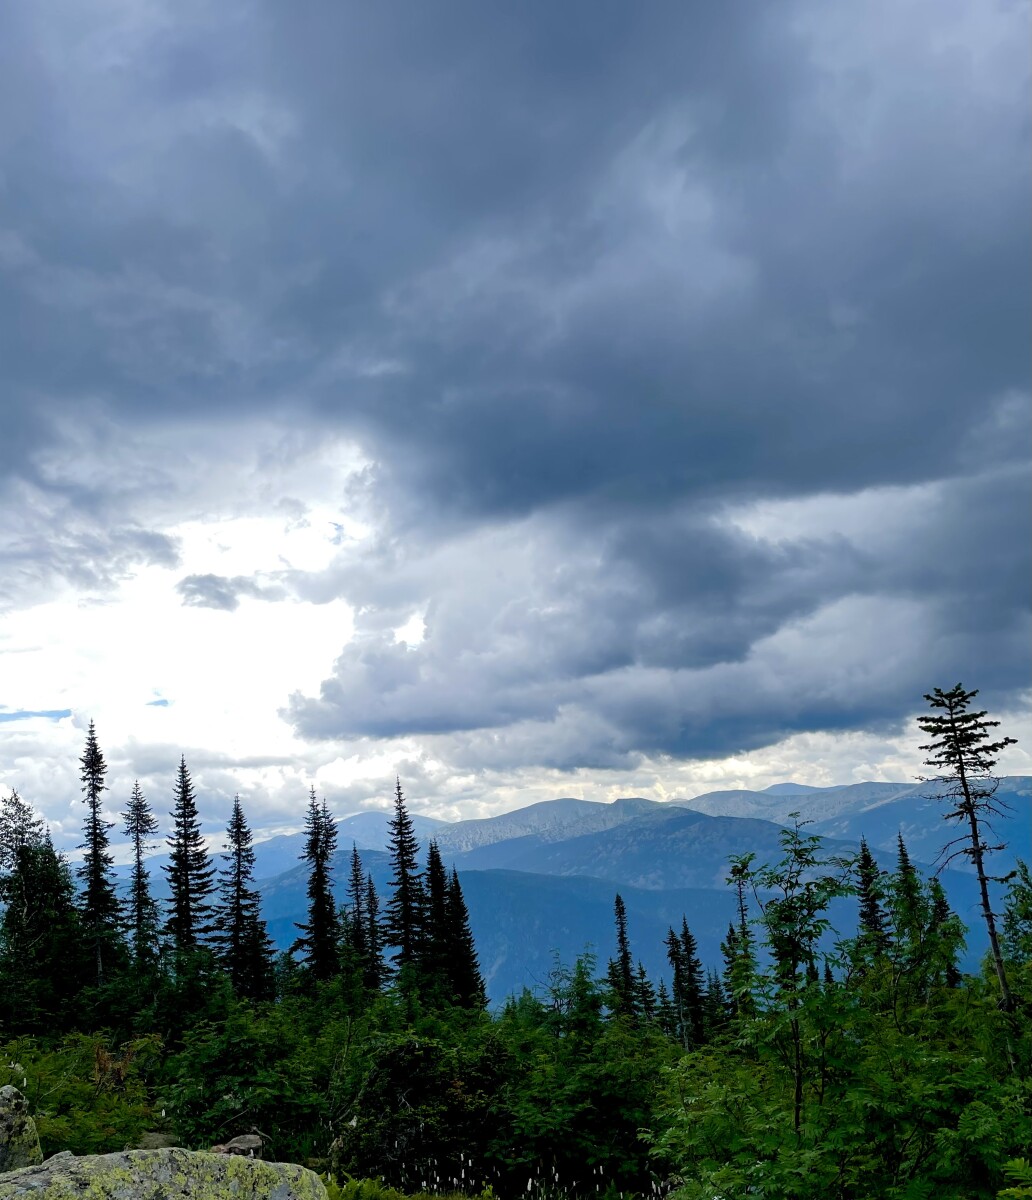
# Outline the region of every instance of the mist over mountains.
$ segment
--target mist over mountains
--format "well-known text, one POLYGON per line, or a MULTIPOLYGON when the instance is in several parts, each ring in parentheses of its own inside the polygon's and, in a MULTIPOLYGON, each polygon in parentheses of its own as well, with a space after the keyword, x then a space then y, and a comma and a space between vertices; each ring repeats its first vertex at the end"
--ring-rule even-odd
MULTIPOLYGON (((795 812, 821 840, 825 854, 852 855, 864 836, 883 869, 894 868, 898 833, 902 833, 911 856, 927 874, 935 870, 941 849, 955 834, 942 818, 946 808, 932 785, 875 782, 825 788, 783 783, 762 791, 720 791, 666 803, 631 797, 605 803, 563 797, 485 819, 447 822, 415 814, 411 819, 423 847, 434 837, 447 866, 458 868, 481 963, 493 1003, 522 988, 542 986, 558 960, 568 964, 587 950, 604 963, 613 952, 613 900, 618 890, 626 903, 633 952, 654 977, 667 974, 662 938, 685 915, 697 939, 703 964, 718 967, 721 943, 732 915, 732 895, 725 882, 729 856, 753 852, 761 863, 779 858, 779 834, 795 812)), ((280 949, 290 946, 305 915, 307 867, 298 860, 305 836, 298 832, 255 844, 256 871, 271 936, 280 949)), ((382 897, 388 892, 391 870, 387 853, 389 812, 358 813, 337 820, 338 848, 334 869, 337 898, 343 903, 347 860, 355 844, 382 897)), ((1032 845, 1032 777, 1005 777, 996 796, 1008 814, 996 823, 996 840, 1006 846, 993 857, 993 873, 1004 876, 1032 845)), ((977 912, 977 883, 964 858, 939 871, 951 905, 969 928, 965 968, 974 969, 985 949, 984 929, 977 912)), ((850 933, 856 912, 847 899, 833 906, 833 916, 842 933, 850 933)), ((163 855, 149 859, 156 895, 164 893, 163 855)))

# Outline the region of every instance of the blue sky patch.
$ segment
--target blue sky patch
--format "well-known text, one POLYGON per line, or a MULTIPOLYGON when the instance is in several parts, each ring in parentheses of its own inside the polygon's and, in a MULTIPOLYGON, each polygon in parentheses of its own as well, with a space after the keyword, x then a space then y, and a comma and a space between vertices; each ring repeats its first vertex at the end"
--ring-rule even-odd
POLYGON ((52 720, 57 721, 71 716, 71 709, 62 709, 60 710, 42 710, 36 711, 24 710, 0 711, 0 723, 12 722, 37 717, 42 717, 52 720))

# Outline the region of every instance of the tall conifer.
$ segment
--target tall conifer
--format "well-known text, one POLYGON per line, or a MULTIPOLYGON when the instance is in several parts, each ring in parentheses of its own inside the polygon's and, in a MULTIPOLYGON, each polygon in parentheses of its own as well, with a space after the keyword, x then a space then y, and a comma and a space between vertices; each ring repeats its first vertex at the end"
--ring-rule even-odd
POLYGON ((679 1029, 678 1036, 684 1045, 700 1045, 704 1038, 705 1016, 704 1011, 705 977, 698 953, 696 941, 683 917, 680 935, 671 927, 666 938, 667 954, 672 970, 672 1001, 678 1015, 679 1029))
POLYGON ((855 868, 857 894, 859 907, 858 922, 858 933, 855 943, 856 969, 861 973, 888 952, 889 946, 888 918, 884 909, 885 891, 883 876, 864 838, 861 838, 860 849, 855 868))
POLYGON ((357 843, 353 842, 347 888, 348 906, 348 936, 349 948, 364 971, 368 953, 368 925, 366 917, 366 883, 357 843))
POLYGON ((652 1021, 656 1018, 657 994, 643 963, 639 960, 634 981, 635 1003, 637 1010, 646 1021, 652 1021))
POLYGON ((436 841, 431 839, 428 846, 425 880, 425 896, 426 902, 421 954, 421 964, 427 980, 445 993, 450 993, 449 965, 454 949, 451 944, 451 930, 448 915, 448 880, 436 841))
POLYGON ((367 985, 370 991, 378 991, 383 985, 387 977, 387 970, 383 957, 383 945, 380 915, 380 904, 372 874, 368 872, 366 880, 366 897, 365 908, 367 959, 367 985))
POLYGON ((128 922, 129 935, 134 964, 139 968, 153 963, 157 957, 157 941, 159 921, 157 904, 151 895, 149 873, 145 865, 147 851, 152 848, 149 840, 157 831, 158 823, 137 781, 135 781, 123 819, 123 829, 133 846, 133 862, 130 883, 128 922))
POLYGON ((906 958, 919 958, 928 917, 927 904, 921 879, 911 860, 901 833, 897 834, 897 869, 888 882, 888 892, 887 896, 892 926, 892 936, 897 955, 906 958))
POLYGON ((614 998, 615 1010, 619 1015, 634 1016, 637 1010, 632 959, 627 928, 626 907, 621 895, 617 892, 614 903, 614 911, 617 947, 617 957, 608 963, 607 979, 614 998))
POLYGON ((312 978, 317 981, 329 980, 339 972, 340 925, 333 894, 332 859, 336 848, 337 830, 324 799, 320 805, 313 785, 310 790, 306 819, 306 842, 301 857, 309 866, 307 891, 308 901, 308 919, 306 923, 295 923, 302 935, 291 949, 301 952, 312 978))
POLYGON ((725 955, 725 982, 731 1005, 736 1014, 751 1015, 755 1009, 753 990, 757 968, 755 938, 749 917, 747 890, 754 854, 730 857, 731 869, 727 880, 735 888, 738 923, 730 927, 727 941, 721 947, 725 955))
POLYGON ((254 886, 253 875, 255 859, 251 834, 239 796, 235 795, 222 860, 226 865, 219 873, 218 889, 219 903, 215 909, 216 927, 212 940, 218 957, 238 995, 254 999, 271 998, 273 977, 272 945, 260 912, 260 894, 254 886))
POLYGON ((656 1010, 656 1021, 660 1028, 671 1038, 678 1038, 678 1017, 664 979, 660 979, 657 989, 656 1010))
POLYGON ((454 997, 460 1006, 473 1009, 485 1007, 487 1000, 486 987, 481 973, 468 913, 457 871, 453 868, 448 882, 447 903, 447 919, 449 928, 450 962, 450 975, 454 997))
POLYGON ((950 989, 958 987, 962 978, 958 965, 958 959, 964 944, 965 929, 961 921, 951 909, 944 889, 939 879, 933 877, 928 884, 930 904, 929 931, 932 953, 933 967, 938 981, 950 989))
POLYGON ((389 823, 389 853, 393 872, 391 880, 392 894, 386 905, 383 929, 385 942, 395 950, 392 959, 398 968, 419 966, 425 923, 426 898, 422 874, 417 866, 419 845, 411 819, 408 815, 399 779, 396 784, 394 813, 389 823))
POLYGON ((167 916, 165 930, 177 952, 183 953, 195 950, 210 933, 211 899, 214 889, 214 867, 203 839, 192 780, 183 755, 179 766, 173 790, 172 831, 167 839, 170 861, 163 869, 167 874, 171 894, 167 904, 167 916))
POLYGON ((1009 736, 990 742, 990 730, 998 727, 1001 722, 987 719, 987 711, 968 711, 970 703, 978 695, 978 690, 966 691, 959 683, 948 691, 936 688, 924 697, 934 711, 932 716, 918 718, 919 727, 933 740, 919 747, 929 753, 926 763, 937 771, 935 778, 941 787, 941 795, 951 806, 944 819, 961 825, 963 832, 945 847, 945 864, 958 856, 967 857, 979 882, 982 915, 988 932, 991 953, 1004 1009, 1010 1012, 1013 1001, 988 886, 990 881, 1001 882, 988 873, 987 858, 993 851, 1004 849, 1002 844, 992 845, 986 839, 993 818, 1006 815, 994 798, 999 782, 993 773, 999 753, 1016 742, 1009 736))
POLYGON ((104 781, 107 771, 107 766, 97 740, 94 722, 90 720, 84 752, 80 760, 82 789, 87 810, 84 820, 84 860, 77 873, 82 881, 80 904, 83 928, 94 964, 95 981, 98 985, 104 982, 105 967, 110 969, 121 948, 121 906, 115 887, 112 855, 109 850, 109 832, 114 823, 104 820, 102 809, 102 795, 106 788, 104 781))

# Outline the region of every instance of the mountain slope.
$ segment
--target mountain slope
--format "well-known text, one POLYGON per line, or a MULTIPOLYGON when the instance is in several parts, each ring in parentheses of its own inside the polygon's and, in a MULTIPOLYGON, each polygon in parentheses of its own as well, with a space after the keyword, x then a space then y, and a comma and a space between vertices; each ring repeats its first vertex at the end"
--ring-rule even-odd
MULTIPOLYGON (((731 855, 755 853, 760 861, 778 858, 783 827, 769 821, 735 817, 717 817, 695 812, 669 810, 664 821, 650 815, 601 832, 585 834, 547 845, 530 838, 488 848, 495 859, 508 849, 506 866, 510 869, 557 875, 580 875, 612 880, 622 885, 651 889, 695 887, 723 889, 731 855)), ((461 869, 485 867, 488 856, 481 851, 463 855, 456 860, 461 869)), ((834 843, 827 848, 833 853, 851 853, 855 847, 847 843, 834 843)))
MULTIPOLYGON (((934 795, 934 788, 928 784, 919 784, 895 796, 872 804, 850 808, 814 821, 813 830, 824 836, 858 841, 863 835, 872 848, 895 853, 898 832, 902 833, 912 858, 938 864, 944 845, 965 831, 943 820, 950 805, 934 795)), ((987 830, 987 842, 1004 844, 1004 849, 989 856, 988 863, 993 874, 1003 875, 1014 869, 1018 856, 1028 860, 1032 851, 1032 780, 1028 777, 1003 777, 995 798, 1006 815, 991 822, 996 836, 987 830)), ((955 870, 972 871, 967 858, 956 858, 951 865, 955 870)))
POLYGON ((663 815, 670 806, 661 802, 632 797, 605 803, 568 798, 539 802, 518 810, 492 817, 462 821, 442 827, 435 834, 441 850, 457 854, 520 837, 535 837, 543 844, 566 839, 571 836, 608 829, 649 814, 663 815))

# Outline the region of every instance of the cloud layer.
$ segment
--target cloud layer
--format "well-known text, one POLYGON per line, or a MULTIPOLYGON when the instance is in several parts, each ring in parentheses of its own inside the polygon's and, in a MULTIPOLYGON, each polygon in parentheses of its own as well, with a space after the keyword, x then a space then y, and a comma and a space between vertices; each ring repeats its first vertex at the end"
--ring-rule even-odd
MULTIPOLYGON (((95 5, 49 0, 0 13, 0 411, 7 465, 0 483, 0 602, 14 622, 0 653, 29 664, 57 619, 68 672, 10 670, 10 711, 110 712, 121 737, 208 757, 213 789, 219 753, 241 763, 260 750, 342 789, 406 763, 443 802, 471 803, 477 787, 536 786, 557 771, 662 775, 827 733, 897 737, 929 688, 961 680, 1027 724, 1029 665, 1028 67, 1021 8, 971 0, 866 6, 529 3, 508 12, 462 0, 421 8, 343 4, 95 5), (275 646, 267 676, 251 685, 254 746, 232 709, 239 679, 213 676, 222 646, 245 676, 275 646), (138 631, 101 648, 72 635, 84 605, 118 610, 111 627, 138 631), (148 635, 170 643, 168 661, 138 655, 148 635), (140 700, 115 703, 112 679, 140 700)), ((300 777, 259 779, 271 818, 300 777)), ((44 722, 36 752, 57 749, 44 722)))

